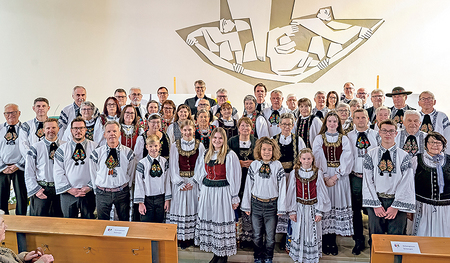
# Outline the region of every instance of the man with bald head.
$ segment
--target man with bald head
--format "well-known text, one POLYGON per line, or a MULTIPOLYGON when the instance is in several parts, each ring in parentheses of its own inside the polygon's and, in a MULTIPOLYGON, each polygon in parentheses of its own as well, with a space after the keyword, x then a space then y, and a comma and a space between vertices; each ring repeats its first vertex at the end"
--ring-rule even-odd
MULTIPOLYGON (((80 107, 82 102, 86 101, 87 96, 86 89, 82 86, 74 86, 72 93, 72 97, 74 102, 64 107, 60 114, 59 121, 58 119, 60 129, 58 135, 59 138, 62 138, 66 130, 68 125, 71 121, 77 117, 81 117, 81 111, 80 107)), ((96 118, 99 114, 98 108, 95 108, 93 118, 96 118)))
POLYGON ((26 215, 27 209, 27 192, 24 175, 25 161, 20 152, 18 139, 21 129, 21 123, 19 119, 21 113, 17 104, 7 104, 4 108, 4 115, 6 122, 0 126, 0 209, 4 211, 8 215, 8 201, 10 197, 11 181, 12 181, 17 201, 16 212, 17 215, 26 215))
POLYGON ((369 107, 367 103, 367 100, 369 96, 369 94, 365 88, 359 88, 357 91, 356 97, 362 100, 362 103, 363 109, 368 109, 369 107))

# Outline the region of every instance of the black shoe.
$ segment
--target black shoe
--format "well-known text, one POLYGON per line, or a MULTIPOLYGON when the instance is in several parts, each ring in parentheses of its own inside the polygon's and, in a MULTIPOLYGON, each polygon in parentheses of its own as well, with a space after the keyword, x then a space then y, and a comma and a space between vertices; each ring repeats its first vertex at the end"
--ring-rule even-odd
POLYGON ((330 250, 331 255, 335 256, 338 255, 338 248, 336 244, 331 244, 329 250, 330 248, 329 252, 330 250))
POLYGON ((283 251, 286 249, 286 240, 287 234, 282 234, 282 236, 281 240, 279 244, 279 248, 282 252, 283 251))
POLYGON ((184 250, 185 249, 188 247, 188 242, 186 241, 181 241, 183 240, 179 241, 179 247, 184 250))
POLYGON ((227 258, 229 257, 225 256, 222 256, 224 257, 217 257, 218 259, 217 263, 226 263, 227 262, 227 258))
POLYGON ((209 263, 217 263, 219 259, 218 255, 217 257, 215 254, 209 263))
POLYGON ((322 250, 323 254, 328 255, 330 255, 330 246, 327 244, 323 244, 322 250))
POLYGON ((352 250, 352 254, 354 255, 358 255, 365 249, 365 245, 364 240, 355 240, 355 245, 353 249, 352 250))

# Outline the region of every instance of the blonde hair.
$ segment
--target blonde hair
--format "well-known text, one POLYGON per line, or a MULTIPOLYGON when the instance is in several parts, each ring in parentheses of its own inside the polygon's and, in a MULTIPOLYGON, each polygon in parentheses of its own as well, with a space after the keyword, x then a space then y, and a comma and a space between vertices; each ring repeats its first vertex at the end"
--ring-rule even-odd
POLYGON ((146 140, 146 145, 149 145, 153 143, 160 143, 160 138, 155 134, 151 134, 153 135, 149 135, 146 140))
POLYGON ((279 146, 277 142, 273 139, 271 139, 268 137, 263 137, 259 139, 256 142, 254 150, 254 154, 255 160, 262 160, 261 152, 262 144, 268 144, 272 146, 272 158, 269 160, 274 161, 280 159, 281 155, 279 146))
POLYGON ((220 164, 224 164, 228 150, 227 139, 226 133, 224 129, 220 127, 218 127, 213 130, 211 134, 211 140, 210 138, 209 148, 205 156, 205 163, 208 163, 211 159, 214 153, 214 147, 212 144, 212 140, 216 133, 220 133, 222 137, 224 142, 218 154, 217 159, 217 163, 220 164))
POLYGON ((186 126, 190 126, 194 129, 195 129, 195 125, 193 121, 190 119, 186 119, 188 120, 183 120, 180 124, 180 129, 182 129, 186 126))
POLYGON ((312 150, 309 148, 305 148, 301 150, 300 151, 298 155, 297 160, 295 161, 293 169, 297 169, 301 168, 302 164, 300 158, 302 154, 306 154, 307 153, 311 154, 311 155, 313 159, 312 165, 312 169, 315 171, 319 170, 318 169, 315 164, 315 157, 312 150))

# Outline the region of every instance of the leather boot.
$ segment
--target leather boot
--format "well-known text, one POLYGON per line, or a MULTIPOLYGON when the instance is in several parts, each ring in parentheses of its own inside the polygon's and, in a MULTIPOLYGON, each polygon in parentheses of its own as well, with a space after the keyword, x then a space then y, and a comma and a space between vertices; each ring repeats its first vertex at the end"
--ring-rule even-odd
POLYGON ((355 255, 359 255, 365 248, 365 244, 364 239, 356 239, 355 241, 355 245, 353 249, 352 250, 352 254, 355 255))

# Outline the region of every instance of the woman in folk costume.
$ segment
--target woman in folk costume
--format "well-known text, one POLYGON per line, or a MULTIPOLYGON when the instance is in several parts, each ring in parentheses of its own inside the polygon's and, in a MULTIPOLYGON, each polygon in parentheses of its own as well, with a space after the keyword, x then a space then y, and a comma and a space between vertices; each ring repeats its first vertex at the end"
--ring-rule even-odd
MULTIPOLYGON (((181 126, 181 122, 187 120, 192 120, 191 112, 190 107, 184 104, 182 104, 178 106, 177 111, 172 124, 170 124, 166 131, 166 132, 170 139, 171 144, 175 142, 176 140, 180 140, 182 137, 181 126)), ((194 130, 195 132, 195 127, 194 130)))
POLYGON ((210 116, 211 118, 212 114, 209 113, 211 112, 204 109, 202 109, 197 111, 196 116, 196 123, 195 138, 201 141, 204 146, 206 150, 208 150, 210 143, 211 136, 213 129, 217 127, 211 124, 210 116))
POLYGON ((233 118, 232 111, 233 113, 233 108, 230 103, 226 102, 221 105, 221 106, 219 110, 221 115, 218 119, 213 122, 213 125, 217 127, 222 127, 225 131, 227 135, 227 139, 232 137, 238 135, 237 120, 233 118))
POLYGON ((323 123, 321 119, 312 114, 311 115, 312 106, 311 101, 307 98, 301 98, 298 102, 299 115, 298 120, 296 124, 296 135, 302 138, 307 148, 312 148, 313 143, 315 138, 319 132, 321 128, 323 123))
POLYGON ((121 113, 121 118, 120 116, 119 122, 121 126, 121 144, 130 148, 134 150, 134 147, 136 143, 138 136, 145 132, 140 126, 140 122, 135 108, 131 105, 126 105, 123 109, 121 113))
POLYGON ((194 181, 199 188, 200 195, 198 206, 198 213, 195 236, 195 244, 200 246, 200 250, 215 253, 212 262, 227 262, 227 257, 237 253, 236 240, 235 214, 234 210, 238 207, 240 200, 238 193, 240 188, 241 178, 241 168, 238 157, 235 152, 229 149, 227 145, 227 139, 225 131, 221 128, 215 128, 211 135, 211 139, 209 148, 205 155, 199 157, 198 170, 194 177, 194 181))
MULTIPOLYGON (((295 160, 300 150, 306 147, 304 142, 301 137, 297 136, 291 132, 294 126, 295 121, 293 113, 282 113, 280 119, 281 133, 274 136, 274 140, 279 144, 281 156, 279 160, 284 168, 286 175, 286 180, 289 181, 289 175, 293 168, 295 160)), ((278 218, 276 233, 282 233, 282 238, 280 244, 280 250, 289 249, 289 243, 286 237, 290 229, 289 222, 289 217, 287 213, 278 218)))
POLYGON ((162 128, 161 128, 163 132, 167 132, 168 131, 168 127, 173 123, 176 110, 176 106, 175 103, 171 100, 167 100, 162 103, 160 113, 162 117, 162 128))
POLYGON ((296 262, 311 263, 317 263, 322 255, 322 227, 321 222, 324 212, 330 211, 331 206, 327 191, 323 177, 323 172, 315 166, 314 156, 311 149, 306 148, 301 150, 289 177, 286 204, 288 212, 292 221, 292 235, 289 253, 290 257, 296 262))
POLYGON ((244 112, 243 117, 249 117, 252 122, 252 130, 251 132, 253 136, 257 139, 261 137, 268 136, 269 136, 268 124, 266 119, 265 118, 260 112, 256 110, 257 103, 256 98, 252 95, 248 95, 244 97, 244 112))
POLYGON ((330 111, 326 116, 321 130, 314 141, 313 148, 313 152, 316 159, 317 165, 323 172, 328 194, 331 202, 331 211, 324 213, 322 226, 323 234, 323 252, 326 254, 338 255, 338 248, 336 242, 336 235, 349 236, 353 235, 353 229, 350 180, 348 176, 352 170, 353 164, 352 151, 349 139, 343 134, 342 125, 339 117, 335 111, 330 111))
POLYGON ((341 103, 336 107, 337 109, 336 111, 338 115, 339 116, 343 131, 343 134, 346 135, 354 129, 353 118, 352 120, 351 114, 351 110, 349 105, 345 103, 341 103))
POLYGON ((149 115, 147 121, 147 125, 148 127, 147 131, 137 138, 136 144, 134 150, 137 160, 140 160, 148 155, 148 151, 146 148, 146 139, 151 135, 157 135, 160 140, 161 147, 160 148, 160 155, 168 161, 169 159, 170 141, 168 136, 165 132, 161 131, 161 123, 162 117, 158 114, 154 113, 149 115))
POLYGON ((412 165, 415 172, 416 214, 408 214, 408 217, 413 217, 413 235, 420 236, 443 237, 450 237, 450 156, 444 153, 447 145, 447 141, 445 137, 436 132, 429 132, 425 139, 425 153, 416 155, 412 160, 412 165))
MULTIPOLYGON (((256 138, 251 133, 253 124, 251 119, 247 117, 242 117, 238 122, 238 127, 239 135, 233 137, 228 140, 228 147, 235 152, 238 156, 242 174, 239 193, 239 197, 242 201, 249 165, 254 161, 253 149, 254 150, 256 143, 256 138)), ((252 247, 252 243, 253 235, 251 217, 237 208, 236 213, 238 219, 237 228, 239 244, 240 248, 252 247)))
POLYGON ((170 155, 169 169, 172 185, 172 203, 170 210, 168 223, 178 224, 177 233, 179 243, 181 248, 185 248, 193 244, 195 228, 195 223, 197 218, 198 204, 198 188, 194 186, 193 175, 194 177, 194 169, 198 173, 201 166, 197 163, 204 155, 205 149, 202 143, 198 140, 194 139, 195 126, 192 120, 186 120, 180 123, 180 127, 182 134, 182 138, 171 144, 170 155))

